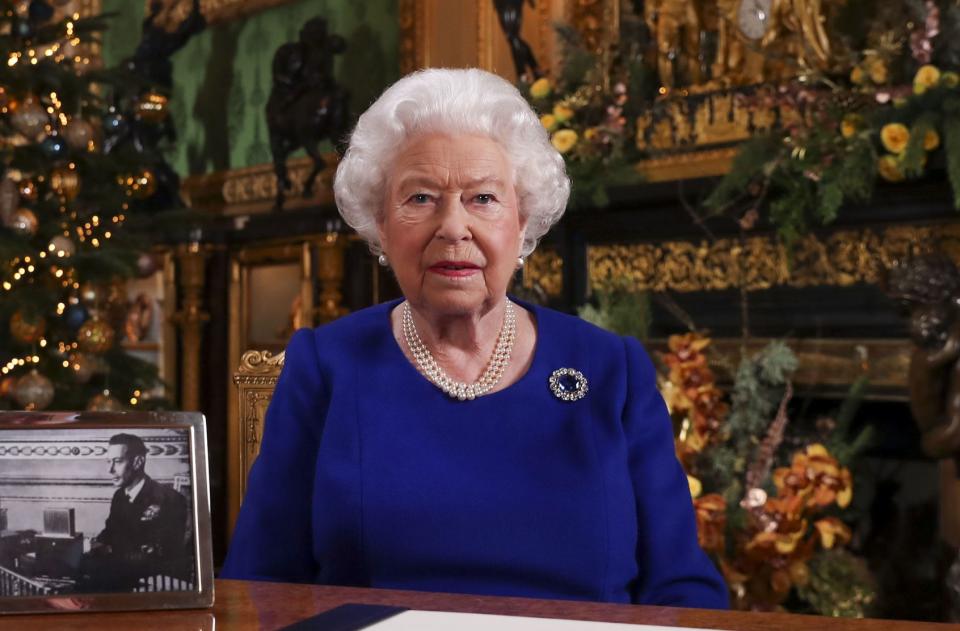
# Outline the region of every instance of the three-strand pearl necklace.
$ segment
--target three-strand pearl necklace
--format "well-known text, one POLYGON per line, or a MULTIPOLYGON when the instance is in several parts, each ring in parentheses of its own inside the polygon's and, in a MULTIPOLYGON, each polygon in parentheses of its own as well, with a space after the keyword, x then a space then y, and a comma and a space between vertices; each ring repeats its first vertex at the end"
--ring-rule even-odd
POLYGON ((462 400, 471 400, 488 392, 495 387, 502 377, 505 369, 509 363, 516 334, 516 317, 513 303, 507 299, 505 308, 504 319, 497 341, 495 349, 484 372, 476 382, 468 384, 451 379, 439 365, 420 337, 415 326, 410 305, 405 300, 402 310, 402 330, 405 341, 421 373, 449 396, 462 400))

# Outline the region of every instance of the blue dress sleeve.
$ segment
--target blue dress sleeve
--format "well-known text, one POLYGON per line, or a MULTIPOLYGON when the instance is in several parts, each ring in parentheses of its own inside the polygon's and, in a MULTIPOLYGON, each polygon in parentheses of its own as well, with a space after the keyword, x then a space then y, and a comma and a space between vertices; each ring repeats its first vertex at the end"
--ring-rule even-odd
POLYGON ((641 575, 633 596, 633 603, 659 605, 725 609, 729 607, 728 591, 717 569, 698 545, 695 517, 686 476, 675 454, 672 426, 666 407, 657 389, 653 364, 637 340, 624 337, 628 375, 627 384, 628 389, 623 420, 627 441, 631 474, 635 491, 639 532, 637 557, 641 575))
POLYGON ((313 485, 325 397, 315 344, 315 333, 308 329, 301 329, 294 334, 286 349, 283 367, 265 418, 260 452, 250 470, 246 491, 227 556, 220 578, 293 582, 313 582, 318 572, 312 551, 311 518, 313 485))

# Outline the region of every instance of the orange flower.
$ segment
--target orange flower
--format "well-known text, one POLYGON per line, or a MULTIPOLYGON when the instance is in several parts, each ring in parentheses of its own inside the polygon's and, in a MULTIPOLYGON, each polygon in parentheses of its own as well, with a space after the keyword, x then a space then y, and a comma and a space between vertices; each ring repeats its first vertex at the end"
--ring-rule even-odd
POLYGON ((851 541, 851 531, 843 522, 834 517, 828 517, 823 519, 818 520, 814 525, 820 536, 820 542, 823 547, 827 549, 831 549, 838 543, 843 546, 851 541))
POLYGON ((923 94, 927 89, 932 87, 939 83, 941 76, 940 70, 935 66, 929 64, 920 67, 917 72, 914 79, 914 94, 923 94))
POLYGON ((892 182, 899 182, 904 180, 905 176, 900 166, 900 164, 896 156, 888 154, 879 158, 877 166, 879 174, 886 180, 892 182))
POLYGON ((692 354, 702 352, 711 342, 711 340, 697 333, 689 333, 682 335, 673 335, 668 338, 668 346, 671 352, 677 355, 679 359, 684 360, 688 359, 692 354))
POLYGON ((868 64, 868 73, 872 82, 878 84, 882 84, 886 82, 888 77, 888 72, 886 64, 881 58, 873 58, 868 64))
POLYGON ((721 553, 725 547, 724 533, 726 524, 726 504, 722 496, 714 493, 697 498, 694 502, 697 523, 698 541, 701 548, 709 552, 721 553))
POLYGON ((905 150, 909 140, 910 134, 909 129, 904 125, 900 123, 890 123, 885 125, 881 130, 881 141, 884 147, 893 154, 900 154, 905 150))
POLYGON ((864 122, 863 118, 860 114, 852 113, 844 116, 841 125, 841 133, 844 138, 848 139, 854 136, 863 126, 864 122))

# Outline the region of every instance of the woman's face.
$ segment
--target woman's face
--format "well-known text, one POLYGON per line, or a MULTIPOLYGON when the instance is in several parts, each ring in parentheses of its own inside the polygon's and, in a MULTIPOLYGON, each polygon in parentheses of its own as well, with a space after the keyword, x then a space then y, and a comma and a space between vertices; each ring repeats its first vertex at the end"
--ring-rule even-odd
POLYGON ((387 178, 384 209, 378 225, 382 248, 392 267, 405 297, 416 307, 439 316, 483 314, 500 301, 516 268, 526 222, 520 215, 511 165, 505 153, 496 142, 484 136, 431 134, 412 138, 401 149, 387 178))

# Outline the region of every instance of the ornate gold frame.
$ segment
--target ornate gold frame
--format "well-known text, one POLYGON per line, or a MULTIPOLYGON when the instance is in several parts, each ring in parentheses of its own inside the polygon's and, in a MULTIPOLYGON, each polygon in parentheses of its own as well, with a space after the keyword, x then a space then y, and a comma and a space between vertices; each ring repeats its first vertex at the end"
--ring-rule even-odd
POLYGON ((259 448, 258 438, 260 434, 255 419, 262 420, 279 368, 282 356, 271 360, 272 354, 258 349, 252 355, 249 351, 251 342, 247 337, 250 315, 250 273, 255 266, 282 263, 298 263, 300 270, 300 290, 301 310, 305 325, 312 326, 315 316, 313 279, 315 262, 312 247, 318 240, 317 236, 296 242, 278 242, 245 248, 231 254, 230 259, 228 362, 230 369, 227 386, 228 392, 235 385, 240 389, 240 398, 228 397, 227 429, 228 503, 230 530, 234 522, 245 485, 246 473, 259 448))

